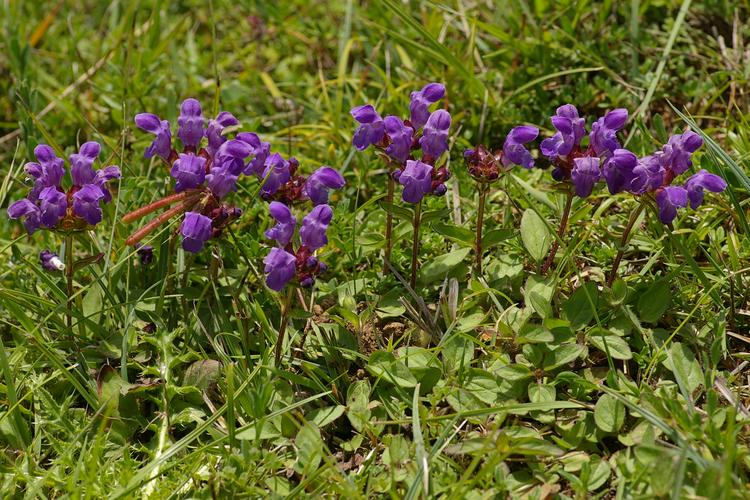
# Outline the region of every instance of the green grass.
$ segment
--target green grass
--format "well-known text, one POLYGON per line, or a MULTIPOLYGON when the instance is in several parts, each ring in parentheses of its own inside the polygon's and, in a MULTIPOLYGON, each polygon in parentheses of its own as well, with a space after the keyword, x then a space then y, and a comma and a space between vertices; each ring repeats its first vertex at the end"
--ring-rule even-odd
POLYGON ((73 330, 66 328, 64 277, 42 271, 36 255, 45 247, 64 253, 62 237, 41 231, 29 239, 18 222, 0 219, 0 497, 181 498, 296 496, 498 498, 748 498, 748 385, 750 230, 748 223, 750 71, 750 4, 746 1, 531 1, 438 3, 425 1, 143 2, 4 2, 0 8, 0 204, 4 208, 27 191, 22 168, 39 142, 46 142, 67 155, 87 139, 102 142, 105 164, 119 164, 124 174, 100 227, 75 241, 79 256, 104 252, 105 258, 77 273, 73 330), (118 221, 122 215, 173 189, 163 164, 142 159, 150 138, 134 127, 132 116, 145 110, 175 121, 180 101, 191 96, 202 100, 207 116, 228 109, 281 153, 298 157, 304 173, 328 164, 344 173, 348 186, 334 197, 335 218, 321 256, 331 269, 304 298, 310 312, 295 301, 283 368, 272 367, 281 298, 263 285, 264 232, 270 221, 255 180, 244 177, 231 200, 246 211, 230 232, 193 258, 171 239, 174 225, 151 237, 156 261, 145 269, 124 242, 133 228, 118 221), (525 122, 550 133, 549 115, 568 101, 589 117, 619 106, 631 110, 626 146, 645 155, 690 125, 707 141, 696 157, 697 167, 725 176, 730 188, 695 211, 682 210, 671 232, 647 210, 634 231, 616 291, 602 288, 635 199, 598 190, 588 199, 576 200, 553 274, 541 279, 529 239, 520 237, 521 217, 529 208, 541 216, 540 236, 556 229, 564 202, 547 171, 517 169, 494 187, 488 198, 485 233, 490 235, 482 278, 470 271, 478 192, 463 165, 461 151, 480 142, 497 148, 510 128, 525 122), (445 82, 453 124, 449 194, 427 202, 421 254, 422 272, 416 294, 410 294, 395 273, 408 277, 411 248, 409 221, 396 217, 393 271, 382 274, 384 169, 372 151, 356 152, 349 108, 370 101, 386 114, 405 114, 410 92, 431 81, 445 82), (304 336, 304 353, 291 360, 304 336))

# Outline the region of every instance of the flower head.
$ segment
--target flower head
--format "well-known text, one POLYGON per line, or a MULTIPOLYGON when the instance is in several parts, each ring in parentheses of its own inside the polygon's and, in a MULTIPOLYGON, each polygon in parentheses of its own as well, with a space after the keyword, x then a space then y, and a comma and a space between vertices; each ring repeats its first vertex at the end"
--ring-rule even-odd
POLYGON ((210 120, 206 129, 205 132, 208 142, 206 149, 210 155, 214 155, 219 148, 227 139, 223 134, 224 129, 233 126, 239 125, 239 121, 229 112, 224 111, 219 113, 216 119, 210 120))
POLYGON ((593 124, 589 137, 590 141, 590 147, 598 157, 605 158, 611 155, 613 151, 620 148, 620 144, 617 138, 617 132, 626 124, 628 117, 628 113, 626 109, 618 108, 607 113, 593 124))
POLYGON ((557 132, 553 136, 542 141, 540 145, 540 149, 543 155, 551 159, 561 156, 566 156, 572 152, 574 148, 578 147, 582 139, 586 132, 585 127, 585 119, 579 117, 578 111, 576 107, 570 104, 566 104, 557 108, 556 113, 551 119, 553 125, 557 132))
POLYGON ((672 222, 676 216, 678 207, 686 207, 688 202, 688 194, 685 188, 678 186, 667 186, 658 190, 655 197, 658 208, 659 218, 663 223, 668 224, 672 222))
POLYGON ((571 180, 575 190, 576 195, 580 197, 586 197, 590 195, 595 184, 599 181, 601 174, 599 167, 599 158, 593 157, 574 158, 574 166, 571 172, 571 180))
POLYGON ((703 203, 704 195, 704 189, 716 193, 722 192, 726 189, 727 185, 726 181, 717 175, 709 173, 705 170, 701 170, 689 178, 685 183, 685 187, 691 208, 696 209, 703 203))

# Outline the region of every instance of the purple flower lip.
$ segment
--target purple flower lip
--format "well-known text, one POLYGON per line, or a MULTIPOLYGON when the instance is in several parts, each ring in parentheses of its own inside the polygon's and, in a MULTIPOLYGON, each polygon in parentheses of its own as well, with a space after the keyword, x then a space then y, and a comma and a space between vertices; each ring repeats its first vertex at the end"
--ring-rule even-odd
POLYGON ((182 246, 184 250, 193 253, 199 252, 207 241, 212 237, 212 220, 208 217, 199 213, 193 212, 187 212, 182 223, 180 230, 183 237, 182 246))
POLYGON ((445 96, 445 89, 444 85, 437 83, 430 83, 424 87, 419 91, 412 92, 410 106, 410 121, 414 129, 418 129, 425 125, 430 115, 429 108, 430 105, 437 102, 445 96))
POLYGON ((63 271, 66 267, 57 254, 45 248, 40 254, 40 263, 45 270, 50 271, 63 271))

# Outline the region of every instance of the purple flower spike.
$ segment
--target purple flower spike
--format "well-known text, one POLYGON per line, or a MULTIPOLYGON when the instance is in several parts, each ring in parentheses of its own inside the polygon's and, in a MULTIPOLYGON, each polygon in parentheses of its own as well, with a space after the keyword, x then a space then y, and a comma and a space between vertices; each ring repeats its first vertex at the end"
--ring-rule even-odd
POLYGON ((276 225, 265 232, 265 236, 269 239, 276 240, 281 247, 285 247, 291 242, 296 226, 296 219, 292 214, 289 208, 281 202, 274 201, 269 204, 269 209, 272 216, 276 221, 276 225))
POLYGON ((54 253, 47 249, 44 249, 40 254, 40 263, 45 270, 52 271, 62 271, 65 269, 65 265, 56 253, 54 253))
POLYGON ((667 186, 656 193, 656 202, 658 207, 660 220, 667 225, 672 222, 676 216, 678 207, 686 207, 688 202, 688 193, 685 188, 678 186, 667 186))
POLYGON ((540 149, 543 155, 553 160, 559 156, 567 156, 573 149, 579 145, 581 140, 585 134, 585 120, 580 118, 576 107, 570 104, 566 104, 557 108, 556 115, 551 118, 552 123, 557 131, 555 135, 542 141, 540 145, 540 149))
POLYGON ((206 174, 205 169, 206 159, 191 153, 180 153, 178 158, 173 164, 170 174, 176 180, 175 191, 180 192, 189 189, 194 189, 200 186, 204 182, 206 174))
POLYGON ((200 102, 192 98, 188 98, 181 104, 180 115, 178 118, 178 135, 183 144, 187 148, 197 149, 204 134, 204 120, 202 113, 200 102))
POLYGON ((327 166, 323 166, 318 169, 309 176, 306 181, 304 187, 305 193, 310 199, 314 205, 327 204, 329 196, 328 190, 332 189, 340 189, 345 185, 345 181, 342 175, 336 170, 327 166))
POLYGON ((326 205, 318 205, 303 219, 301 228, 299 232, 302 244, 313 251, 326 245, 328 241, 326 233, 328 226, 332 219, 333 212, 330 206, 326 205))
POLYGON ((228 140, 222 134, 223 130, 228 127, 238 125, 239 121, 230 112, 220 112, 216 119, 209 121, 205 134, 208 140, 207 152, 212 156, 213 156, 221 145, 228 140))
POLYGON ((571 174, 571 180, 574 186, 576 195, 580 197, 586 197, 590 195, 594 186, 599 180, 601 176, 599 165, 599 158, 593 157, 582 157, 574 159, 574 165, 571 174))
POLYGON ((102 219, 102 210, 100 206, 100 202, 105 196, 102 190, 97 186, 93 184, 87 184, 73 194, 73 210, 76 216, 83 218, 89 225, 97 225, 102 219))
POLYGON ((267 286, 273 290, 280 291, 284 288, 286 284, 294 278, 296 273, 296 257, 292 254, 278 247, 274 247, 264 259, 267 286))
POLYGON ((99 143, 93 141, 84 143, 77 154, 72 154, 69 158, 71 166, 71 175, 73 180, 73 184, 80 186, 93 182, 97 174, 93 171, 93 163, 100 154, 100 147, 99 143))
POLYGON ((156 136, 153 142, 146 150, 144 154, 145 158, 150 158, 156 155, 167 161, 171 154, 172 148, 171 143, 172 139, 169 121, 159 119, 156 115, 149 113, 141 113, 135 116, 135 122, 138 127, 145 131, 153 134, 156 136))
POLYGON ((590 146, 599 157, 605 158, 611 155, 613 151, 621 147, 616 135, 619 130, 624 126, 628 118, 628 111, 622 107, 609 112, 599 119, 592 125, 592 129, 590 135, 590 146))
POLYGON ((671 169, 674 175, 679 175, 685 172, 692 166, 691 155, 702 146, 703 142, 701 136, 691 131, 688 131, 684 133, 671 136, 667 143, 662 150, 664 156, 662 161, 665 166, 671 169))
POLYGON ((633 171, 638 163, 638 159, 634 153, 624 149, 615 149, 611 158, 605 161, 602 170, 602 174, 607 184, 610 193, 613 194, 627 190, 631 187, 632 181, 634 176, 633 171))
POLYGON ((288 161, 284 160, 282 156, 278 153, 274 153, 268 157, 262 176, 265 181, 261 190, 261 194, 268 196, 272 195, 283 185, 290 180, 291 175, 288 161))
POLYGON ((395 116, 388 116, 384 119, 385 130, 390 140, 390 144, 386 147, 385 151, 387 155, 402 165, 406 162, 410 155, 413 138, 414 129, 404 124, 402 120, 395 116))
POLYGON ((451 124, 451 115, 446 111, 441 109, 432 113, 424 126, 422 138, 420 140, 420 146, 422 147, 424 158, 438 159, 448 148, 448 135, 451 124))
POLYGON ((261 141, 257 134, 244 132, 237 134, 236 138, 250 145, 251 150, 250 154, 253 158, 244 168, 243 173, 247 175, 253 174, 260 177, 263 172, 265 163, 270 153, 270 144, 266 142, 261 141))
POLYGON ((523 145, 534 140, 538 135, 539 129, 532 126, 519 126, 512 129, 506 138, 503 148, 504 155, 503 160, 507 167, 508 162, 527 168, 532 168, 534 165, 534 161, 529 151, 523 145))
POLYGON ((364 150, 369 146, 381 142, 385 133, 385 127, 382 119, 372 105, 368 104, 356 107, 351 110, 351 114, 360 125, 355 132, 352 141, 353 145, 359 150, 364 150))
POLYGON ((9 218, 14 219, 24 218, 24 225, 30 235, 32 234, 38 229, 41 224, 41 213, 36 204, 25 198, 23 198, 10 205, 7 211, 9 218))
POLYGON ((427 122, 430 115, 429 106, 443 98, 445 94, 445 89, 444 85, 437 83, 430 83, 421 90, 417 91, 411 93, 410 112, 410 121, 415 130, 420 129, 427 122))
POLYGON ((404 186, 402 197, 403 201, 415 204, 420 202, 425 195, 431 192, 432 188, 432 179, 433 167, 427 164, 417 160, 408 160, 405 167, 398 180, 400 184, 404 186))
POLYGON ((199 213, 193 212, 187 212, 182 223, 180 230, 183 237, 182 248, 186 251, 193 253, 199 252, 207 241, 212 237, 212 222, 210 218, 199 213))
POLYGON ((717 175, 712 174, 705 170, 702 170, 692 176, 686 181, 685 186, 689 200, 690 205, 692 209, 697 209, 703 203, 704 195, 703 189, 706 189, 712 192, 717 193, 724 191, 727 186, 726 181, 717 175))

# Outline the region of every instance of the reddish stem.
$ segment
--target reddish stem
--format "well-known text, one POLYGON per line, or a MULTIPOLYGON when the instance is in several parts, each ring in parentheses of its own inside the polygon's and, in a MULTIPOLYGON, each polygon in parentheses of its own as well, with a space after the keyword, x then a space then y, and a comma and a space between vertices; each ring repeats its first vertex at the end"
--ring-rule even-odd
POLYGON ((175 216, 184 213, 195 205, 195 200, 189 199, 185 203, 167 210, 155 218, 135 232, 126 240, 126 245, 133 245, 137 243, 149 234, 159 226, 175 216))
POLYGON ((545 275, 548 270, 552 265, 558 249, 560 241, 564 235, 566 230, 572 205, 573 198, 573 194, 571 191, 567 196, 566 202, 559 228, 558 229, 557 236, 541 269, 541 274, 545 275))
POLYGON ((137 220, 163 207, 200 195, 200 191, 189 190, 170 195, 138 209, 132 211, 122 217, 122 222, 129 223, 137 220))

